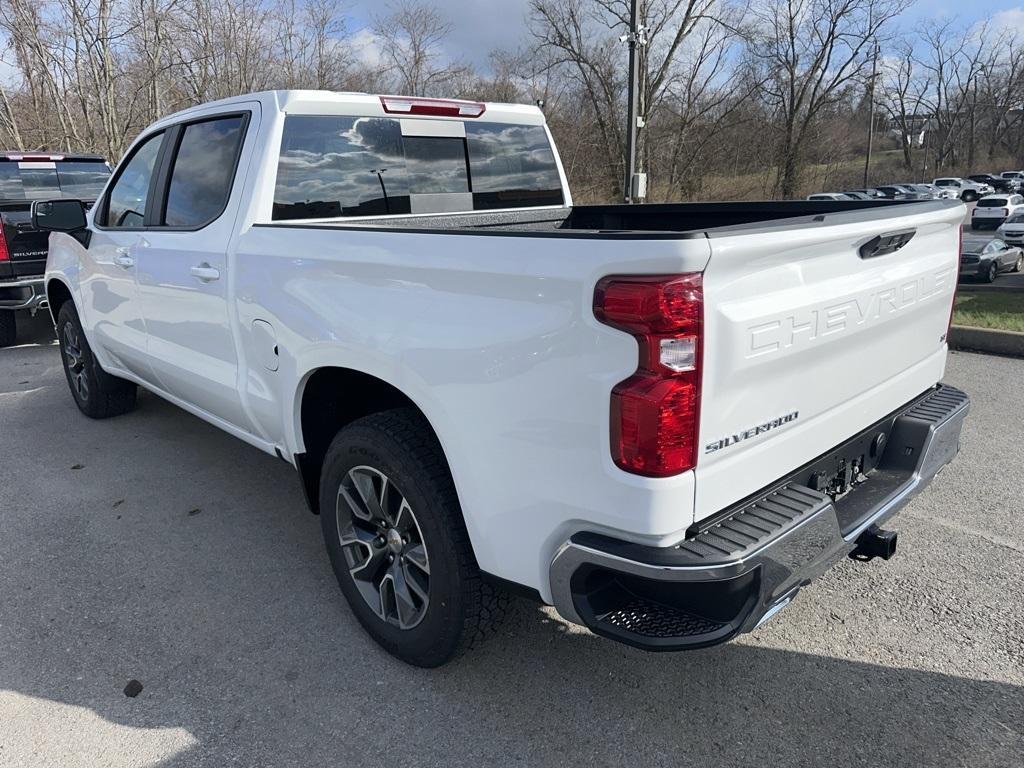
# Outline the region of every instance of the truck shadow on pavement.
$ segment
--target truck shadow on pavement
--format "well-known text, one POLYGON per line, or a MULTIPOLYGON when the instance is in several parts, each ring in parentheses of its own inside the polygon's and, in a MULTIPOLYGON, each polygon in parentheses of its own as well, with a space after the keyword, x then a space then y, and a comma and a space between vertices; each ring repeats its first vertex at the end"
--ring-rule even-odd
POLYGON ((395 765, 446 766, 598 764, 727 766, 746 765, 1014 766, 1024 757, 1024 689, 1015 685, 761 646, 770 631, 725 647, 675 655, 650 655, 569 628, 547 611, 520 601, 496 635, 452 665, 432 672, 411 668, 389 657, 367 638, 343 602, 322 547, 317 519, 304 510, 296 476, 289 468, 145 393, 136 413, 104 423, 81 418, 68 397, 54 348, 21 348, 0 353, 0 454, 5 457, 0 494, 0 764, 219 766, 395 765), (82 728, 82 710, 114 728, 82 728), (136 699, 122 693, 131 678, 145 686, 136 699))

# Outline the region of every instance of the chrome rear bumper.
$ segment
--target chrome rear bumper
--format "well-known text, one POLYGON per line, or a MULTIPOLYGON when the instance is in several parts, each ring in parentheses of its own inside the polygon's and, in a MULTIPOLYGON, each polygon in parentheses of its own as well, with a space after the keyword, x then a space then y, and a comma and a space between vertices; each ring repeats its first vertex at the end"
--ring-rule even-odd
POLYGON ((566 619, 586 626, 596 633, 648 650, 681 650, 717 644, 758 626, 788 604, 799 590, 857 547, 858 538, 875 535, 876 528, 917 495, 958 452, 961 428, 970 406, 966 393, 941 385, 764 491, 692 528, 687 538, 674 547, 661 548, 635 544, 594 533, 578 533, 560 547, 551 564, 549 573, 556 610, 566 619), (877 447, 877 460, 867 479, 834 498, 807 485, 823 465, 877 447))
POLYGON ((0 310, 28 310, 34 313, 48 307, 48 303, 43 277, 6 281, 0 281, 0 310))

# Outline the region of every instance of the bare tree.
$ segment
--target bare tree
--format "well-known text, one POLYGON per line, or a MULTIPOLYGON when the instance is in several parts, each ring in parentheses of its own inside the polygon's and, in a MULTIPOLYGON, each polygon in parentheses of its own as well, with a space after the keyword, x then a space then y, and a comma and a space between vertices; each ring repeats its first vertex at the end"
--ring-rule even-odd
POLYGON ((776 189, 784 197, 793 197, 798 189, 807 141, 816 122, 823 114, 849 98, 862 83, 869 64, 869 55, 875 44, 882 40, 888 23, 910 4, 910 0, 756 0, 748 12, 752 54, 764 68, 766 79, 763 97, 776 115, 777 147, 776 189))
POLYGON ((450 62, 444 55, 441 44, 451 31, 451 25, 436 9, 425 3, 410 1, 390 6, 387 15, 374 19, 373 30, 380 42, 381 54, 387 70, 394 80, 394 89, 403 94, 425 96, 447 94, 462 87, 470 73, 468 66, 450 62))
MULTIPOLYGON (((630 0, 531 0, 532 21, 531 28, 539 50, 551 54, 551 63, 577 84, 585 96, 604 150, 609 187, 617 191, 621 184, 624 143, 623 120, 626 83, 626 54, 618 38, 629 29, 630 0)), ((644 31, 645 44, 641 46, 639 78, 640 83, 637 142, 638 169, 642 171, 649 162, 646 126, 683 82, 696 83, 694 74, 716 58, 727 37, 708 33, 697 44, 698 54, 688 59, 682 55, 691 36, 722 24, 730 9, 722 0, 648 0, 640 4, 638 16, 644 31)), ((675 99, 677 108, 686 102, 675 99)))
POLYGON ((879 77, 879 100, 892 126, 899 134, 904 166, 908 171, 914 168, 914 148, 928 127, 928 114, 926 95, 930 82, 914 57, 913 44, 907 39, 896 41, 893 47, 893 55, 882 59, 879 77))

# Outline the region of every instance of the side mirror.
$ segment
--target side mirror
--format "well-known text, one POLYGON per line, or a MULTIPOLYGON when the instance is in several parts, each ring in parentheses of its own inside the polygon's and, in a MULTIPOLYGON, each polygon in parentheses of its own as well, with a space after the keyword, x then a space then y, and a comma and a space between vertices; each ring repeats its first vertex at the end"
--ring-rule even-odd
POLYGON ((33 227, 39 231, 72 233, 85 230, 87 226, 86 217, 86 208, 82 201, 71 199, 59 199, 47 201, 33 201, 31 209, 31 222, 33 227))

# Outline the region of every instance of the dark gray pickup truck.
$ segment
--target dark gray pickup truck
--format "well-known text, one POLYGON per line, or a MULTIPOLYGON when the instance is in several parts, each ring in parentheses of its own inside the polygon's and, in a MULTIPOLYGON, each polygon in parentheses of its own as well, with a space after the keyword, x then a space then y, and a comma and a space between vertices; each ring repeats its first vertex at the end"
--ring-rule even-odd
POLYGON ((110 174, 110 168, 104 158, 94 155, 7 152, 0 154, 0 348, 14 344, 17 332, 16 311, 26 310, 33 313, 46 306, 43 278, 47 257, 48 233, 35 230, 31 224, 31 205, 33 200, 61 198, 81 199, 89 205, 98 196, 110 174))

